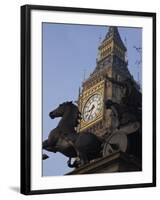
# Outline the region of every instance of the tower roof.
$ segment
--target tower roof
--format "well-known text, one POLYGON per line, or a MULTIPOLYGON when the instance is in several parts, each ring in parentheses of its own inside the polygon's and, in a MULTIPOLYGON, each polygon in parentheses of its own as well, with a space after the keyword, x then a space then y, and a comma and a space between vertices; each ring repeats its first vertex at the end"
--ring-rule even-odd
POLYGON ((115 26, 110 26, 108 31, 106 35, 104 40, 109 40, 107 39, 111 38, 117 42, 121 47, 122 48, 126 51, 126 48, 122 40, 118 31, 118 28, 115 26))

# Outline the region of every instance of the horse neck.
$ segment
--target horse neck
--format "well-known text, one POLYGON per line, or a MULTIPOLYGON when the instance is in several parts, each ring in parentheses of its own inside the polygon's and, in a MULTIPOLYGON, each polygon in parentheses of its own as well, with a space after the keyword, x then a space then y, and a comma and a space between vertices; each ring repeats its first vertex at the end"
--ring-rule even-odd
POLYGON ((65 112, 63 116, 58 125, 58 128, 63 129, 63 131, 68 132, 73 132, 71 133, 75 132, 74 121, 73 122, 74 118, 73 120, 74 116, 73 117, 74 113, 72 110, 67 110, 69 111, 65 112))

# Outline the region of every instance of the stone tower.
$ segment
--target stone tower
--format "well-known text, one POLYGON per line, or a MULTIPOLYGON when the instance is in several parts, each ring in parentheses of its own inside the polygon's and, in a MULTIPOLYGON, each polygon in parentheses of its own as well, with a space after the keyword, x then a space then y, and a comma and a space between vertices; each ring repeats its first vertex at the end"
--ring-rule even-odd
POLYGON ((127 67, 128 63, 126 59, 126 54, 127 50, 121 38, 117 27, 110 26, 107 33, 105 37, 101 43, 98 48, 98 53, 96 61, 96 66, 94 70, 86 80, 82 83, 82 87, 81 91, 79 95, 78 103, 79 109, 82 114, 82 118, 78 128, 80 132, 85 131, 91 131, 97 135, 101 136, 105 134, 107 129, 111 128, 113 121, 113 117, 111 111, 105 109, 105 102, 110 99, 115 102, 120 103, 122 98, 124 94, 124 88, 112 83, 109 78, 113 79, 116 81, 123 81, 127 79, 133 79, 127 67))

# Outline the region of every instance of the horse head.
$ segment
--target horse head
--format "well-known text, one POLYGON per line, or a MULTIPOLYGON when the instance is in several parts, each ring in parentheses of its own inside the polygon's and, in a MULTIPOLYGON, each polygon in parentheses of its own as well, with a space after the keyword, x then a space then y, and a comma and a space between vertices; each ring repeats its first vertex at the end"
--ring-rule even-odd
POLYGON ((74 126, 77 126, 79 122, 79 121, 81 118, 81 113, 79 111, 77 106, 70 101, 68 102, 68 101, 61 104, 54 110, 49 113, 49 115, 51 118, 52 119, 56 118, 57 117, 62 117, 65 115, 63 114, 68 114, 69 118, 73 121, 74 126))
POLYGON ((61 103, 63 104, 59 104, 59 105, 56 109, 52 110, 49 114, 50 118, 53 119, 58 117, 62 117, 64 115, 66 108, 66 103, 61 103))

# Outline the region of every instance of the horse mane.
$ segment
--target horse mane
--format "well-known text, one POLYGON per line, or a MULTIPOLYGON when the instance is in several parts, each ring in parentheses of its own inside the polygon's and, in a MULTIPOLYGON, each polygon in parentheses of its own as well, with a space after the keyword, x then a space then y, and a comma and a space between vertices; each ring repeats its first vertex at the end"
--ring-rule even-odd
POLYGON ((78 109, 78 106, 76 105, 71 101, 67 101, 59 105, 68 105, 73 106, 78 109))
POLYGON ((67 101, 59 105, 67 105, 71 106, 71 107, 75 114, 75 119, 76 121, 75 120, 76 126, 79 124, 79 120, 81 119, 81 113, 78 108, 79 107, 72 102, 73 101, 67 101))
POLYGON ((74 105, 72 101, 67 101, 62 103, 61 102, 60 106, 63 105, 68 105, 66 104, 70 105, 74 105))

